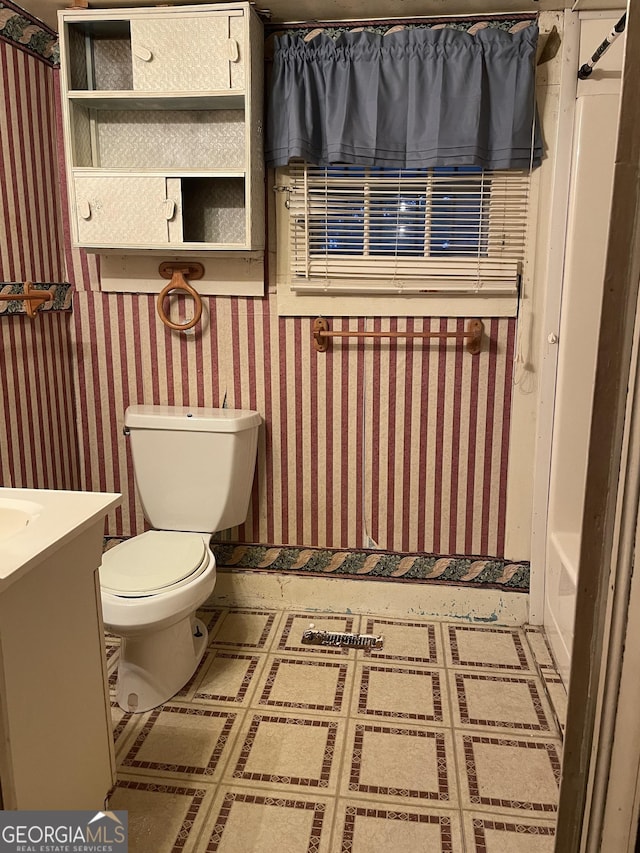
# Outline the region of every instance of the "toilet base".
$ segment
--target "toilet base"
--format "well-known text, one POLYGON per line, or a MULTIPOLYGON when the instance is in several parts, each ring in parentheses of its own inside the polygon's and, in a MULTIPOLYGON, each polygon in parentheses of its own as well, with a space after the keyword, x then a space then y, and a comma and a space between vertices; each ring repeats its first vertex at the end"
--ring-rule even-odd
POLYGON ((192 615, 168 627, 137 637, 122 638, 116 692, 116 699, 119 706, 128 713, 140 713, 159 706, 174 696, 191 678, 203 656, 207 645, 208 631, 203 622, 192 615))

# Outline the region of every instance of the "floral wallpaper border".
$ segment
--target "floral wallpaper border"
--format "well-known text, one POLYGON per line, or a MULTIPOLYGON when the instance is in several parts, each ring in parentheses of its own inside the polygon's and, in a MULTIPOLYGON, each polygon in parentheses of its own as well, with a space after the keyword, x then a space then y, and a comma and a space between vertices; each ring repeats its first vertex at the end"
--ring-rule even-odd
POLYGON ((33 55, 53 67, 59 67, 59 43, 57 33, 40 20, 9 0, 0 0, 0 38, 33 55))
MULTIPOLYGON (((530 563, 489 557, 447 556, 428 554, 412 554, 366 549, 359 550, 349 549, 344 550, 219 542, 211 540, 211 544, 218 570, 223 572, 242 571, 274 572, 282 574, 323 577, 341 577, 356 580, 371 579, 381 581, 424 583, 499 589, 506 591, 528 593, 530 583, 530 563)), ((104 537, 103 552, 125 541, 126 537, 104 537)))
POLYGON ((248 544, 230 544, 212 541, 211 545, 219 569, 223 571, 243 570, 272 571, 287 574, 344 577, 355 579, 374 579, 401 582, 420 582, 494 588, 528 593, 530 578, 530 563, 521 561, 513 562, 509 560, 489 557, 451 556, 427 554, 412 554, 364 549, 360 550, 343 550, 248 544))

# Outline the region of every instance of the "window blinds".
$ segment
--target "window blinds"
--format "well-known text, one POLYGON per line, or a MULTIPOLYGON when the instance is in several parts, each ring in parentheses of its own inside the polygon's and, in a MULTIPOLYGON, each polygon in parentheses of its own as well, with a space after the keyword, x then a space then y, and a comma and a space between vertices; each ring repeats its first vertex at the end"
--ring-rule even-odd
POLYGON ((320 167, 297 163, 289 165, 289 238, 291 290, 302 292, 371 293, 380 294, 451 293, 516 294, 524 256, 530 179, 529 171, 484 171, 475 167, 438 167, 430 169, 398 170, 344 166, 320 167))

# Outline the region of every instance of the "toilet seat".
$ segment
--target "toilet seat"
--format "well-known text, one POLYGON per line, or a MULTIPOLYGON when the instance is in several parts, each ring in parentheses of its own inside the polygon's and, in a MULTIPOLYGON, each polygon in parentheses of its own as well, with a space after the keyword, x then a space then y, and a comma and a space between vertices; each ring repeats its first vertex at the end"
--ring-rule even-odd
POLYGON ((103 554, 100 576, 100 584, 103 591, 119 597, 128 598, 148 597, 172 590, 191 582, 209 567, 210 553, 202 534, 170 531, 148 531, 140 535, 127 540, 103 554))

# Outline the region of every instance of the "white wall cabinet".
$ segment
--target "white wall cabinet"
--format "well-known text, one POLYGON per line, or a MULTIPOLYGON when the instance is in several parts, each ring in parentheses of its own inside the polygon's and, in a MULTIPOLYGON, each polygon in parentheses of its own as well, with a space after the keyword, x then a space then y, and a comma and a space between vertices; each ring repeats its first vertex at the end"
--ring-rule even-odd
POLYGON ((64 133, 73 245, 100 252, 162 250, 200 252, 237 250, 252 251, 264 249, 264 171, 262 146, 263 56, 263 26, 249 3, 181 7, 95 10, 67 10, 59 12, 64 133))

